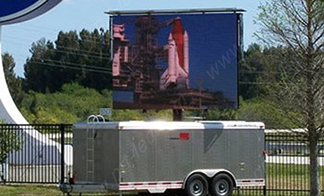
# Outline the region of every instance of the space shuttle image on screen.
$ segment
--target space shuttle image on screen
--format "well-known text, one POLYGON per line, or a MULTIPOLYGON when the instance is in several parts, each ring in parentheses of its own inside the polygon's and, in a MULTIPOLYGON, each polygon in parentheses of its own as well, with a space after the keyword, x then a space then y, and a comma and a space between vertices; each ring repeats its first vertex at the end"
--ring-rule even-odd
POLYGON ((190 74, 195 74, 190 72, 190 61, 190 35, 182 21, 181 16, 175 16, 163 21, 158 20, 156 16, 135 16, 132 20, 124 20, 121 22, 114 22, 112 27, 113 31, 113 60, 112 65, 114 96, 114 108, 119 109, 204 109, 212 105, 220 108, 227 107, 231 107, 235 104, 226 98, 221 91, 216 92, 212 92, 196 86, 190 86, 190 74), (162 40, 160 36, 162 28, 164 30, 164 34, 168 33, 167 39, 162 40), (129 32, 128 28, 131 24, 133 27, 133 37, 129 32), (126 100, 122 97, 128 97, 126 100))

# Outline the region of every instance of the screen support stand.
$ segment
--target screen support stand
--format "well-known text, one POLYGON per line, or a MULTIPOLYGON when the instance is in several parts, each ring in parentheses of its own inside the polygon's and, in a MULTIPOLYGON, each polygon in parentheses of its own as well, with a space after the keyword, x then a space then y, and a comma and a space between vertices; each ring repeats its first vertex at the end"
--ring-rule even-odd
POLYGON ((173 109, 173 121, 182 121, 182 113, 183 113, 182 109, 173 109))

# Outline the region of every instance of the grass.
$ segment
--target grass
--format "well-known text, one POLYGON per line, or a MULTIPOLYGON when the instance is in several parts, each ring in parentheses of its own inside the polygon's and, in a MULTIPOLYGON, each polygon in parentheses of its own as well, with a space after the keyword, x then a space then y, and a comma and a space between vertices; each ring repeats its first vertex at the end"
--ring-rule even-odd
MULTIPOLYGON (((39 184, 41 185, 29 184, 7 184, 5 185, 0 185, 0 196, 38 196, 42 195, 43 196, 63 196, 63 194, 56 185, 45 185, 39 184)), ((82 196, 119 196, 119 194, 113 193, 99 194, 95 194, 91 193, 93 194, 82 194, 82 196)), ((123 194, 126 196, 136 196, 133 194, 123 194)), ((75 193, 70 195, 72 196, 77 196, 80 194, 75 193)))
MULTIPOLYGON (((272 196, 305 196, 310 194, 305 191, 309 189, 309 170, 308 165, 281 164, 267 164, 267 177, 267 189, 270 190, 274 189, 279 191, 267 191, 267 195, 272 196), (290 191, 292 190, 298 190, 296 191, 290 191)), ((64 194, 54 185, 46 185, 19 184, 15 185, 0 185, 0 196, 17 196, 15 195, 30 196, 42 195, 49 196, 58 196, 64 194)), ((263 195, 263 191, 262 187, 258 187, 257 190, 247 190, 243 189, 240 193, 241 196, 254 196, 263 195)), ((95 194, 99 196, 102 195, 117 196, 118 194, 114 193, 106 194, 95 194)), ((324 167, 320 167, 320 172, 321 176, 324 176, 324 167)), ((324 190, 324 178, 321 180, 322 190, 324 190)), ((238 195, 236 190, 233 195, 238 195)), ((74 196, 76 196, 80 194, 72 194, 74 196)), ((129 193, 128 196, 132 196, 129 193)), ((95 195, 93 194, 87 194, 90 195, 95 195)), ((85 194, 81 194, 84 196, 85 194)))
MULTIPOLYGON (((282 191, 276 191, 270 192, 269 190, 266 194, 266 196, 309 196, 309 193, 307 192, 298 192, 282 191)), ((240 196, 263 196, 263 191, 242 191, 239 195, 240 196)), ((233 196, 238 196, 238 194, 236 191, 234 191, 233 196)))
POLYGON ((50 196, 63 195, 55 185, 28 185, 22 184, 24 185, 0 185, 0 195, 3 196, 34 196, 39 195, 50 196))
MULTIPOLYGON (((54 185, 35 185, 25 184, 23 185, 0 185, 0 195, 3 196, 37 196, 41 195, 48 196, 63 196, 63 193, 54 185)), ((292 192, 286 191, 276 192, 272 192, 268 191, 266 196, 304 196, 309 195, 309 193, 303 192, 292 192)), ((239 195, 237 191, 233 191, 233 196, 262 196, 263 194, 263 190, 261 189, 259 190, 242 190, 239 195)), ((108 194, 82 194, 82 196, 119 196, 119 195, 115 193, 109 193, 111 194, 106 193, 108 194)), ((71 194, 71 196, 77 196, 80 194, 73 193, 75 194, 71 194)), ((126 195, 129 196, 138 196, 136 195, 128 194, 126 195)), ((172 196, 167 194, 166 194, 163 196, 172 196)), ((156 196, 158 195, 154 195, 152 196, 156 196)))
MULTIPOLYGON (((28 184, 24 184, 22 185, 0 185, 0 196, 37 196, 41 195, 48 196, 63 196, 63 193, 54 185, 38 185, 28 184)), ((268 191, 266 196, 305 196, 310 194, 306 192, 300 192, 280 191, 276 191, 274 192, 268 191)), ((263 190, 259 188, 259 190, 242 190, 239 195, 236 189, 233 193, 233 196, 262 196, 263 194, 263 190)), ((119 194, 113 193, 109 193, 105 194, 82 194, 82 196, 119 196, 119 194)), ((124 194, 122 195, 133 196, 137 196, 139 195, 129 194, 124 194)), ((73 193, 75 194, 71 194, 71 196, 77 196, 80 194, 73 193)), ((172 195, 166 194, 163 196, 170 196, 172 195)), ((158 195, 154 195, 152 196, 156 196, 158 195)))
MULTIPOLYGON (((267 189, 292 190, 309 190, 310 177, 309 176, 309 167, 308 165, 286 164, 267 164, 267 177, 266 175, 267 181, 267 189)), ((322 185, 321 189, 324 190, 324 178, 323 180, 324 172, 324 167, 320 167, 321 185, 322 185)))

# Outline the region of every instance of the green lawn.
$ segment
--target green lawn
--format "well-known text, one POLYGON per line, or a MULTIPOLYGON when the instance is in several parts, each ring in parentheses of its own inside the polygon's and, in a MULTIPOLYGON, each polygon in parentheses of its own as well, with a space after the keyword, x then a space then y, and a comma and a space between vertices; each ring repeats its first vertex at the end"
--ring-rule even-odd
POLYGON ((63 195, 55 185, 0 185, 0 195, 3 196, 20 196, 18 195, 25 196, 34 196, 39 195, 50 196, 63 195))
MULTIPOLYGON (((63 193, 60 191, 58 189, 55 185, 0 185, 0 196, 37 196, 41 195, 48 196, 63 196, 63 193)), ((271 192, 267 191, 267 196, 305 196, 310 195, 304 192, 271 192)), ((263 190, 251 191, 242 190, 240 193, 240 196, 262 196, 263 194, 263 190)), ((99 196, 120 196, 117 194, 112 193, 110 194, 81 194, 84 196, 88 196, 92 195, 99 196)), ((236 192, 235 190, 233 196, 238 196, 237 190, 236 192)), ((70 194, 73 196, 77 196, 80 194, 70 194)), ((127 194, 127 196, 132 196, 131 194, 127 194)), ((167 196, 171 196, 169 195, 164 195, 167 196)))
MULTIPOLYGON (((0 196, 37 196, 41 195, 48 196, 63 196, 63 193, 60 191, 58 189, 55 185, 0 185, 0 196)), ((303 196, 310 195, 304 192, 297 193, 299 192, 267 192, 267 196, 303 196)), ((248 191, 242 190, 240 194, 240 196, 260 196, 264 195, 262 190, 254 191, 248 191)), ((97 196, 119 196, 119 195, 115 193, 116 194, 82 194, 82 196, 88 196, 92 195, 97 196)), ((234 191, 234 196, 238 195, 237 191, 234 191)), ((70 194, 73 196, 77 196, 80 194, 70 194)), ((132 196, 131 194, 127 194, 127 196, 132 196)), ((166 195, 166 194, 163 196, 172 196, 170 195, 166 195)))
MULTIPOLYGON (((267 177, 267 189, 275 189, 281 191, 267 191, 267 195, 272 196, 304 196, 308 195, 307 192, 301 191, 310 189, 309 188, 309 176, 308 174, 309 170, 307 165, 301 165, 279 164, 267 164, 267 177), (300 191, 290 191, 292 190, 300 190, 300 191)), ((37 185, 25 184, 23 185, 19 184, 17 185, 0 185, 0 196, 14 196, 18 195, 29 196, 39 195, 52 196, 56 196, 63 195, 61 191, 54 185, 37 185)), ((240 193, 241 196, 263 195, 263 189, 259 187, 258 190, 245 190, 243 189, 240 193)), ((324 177, 324 167, 320 167, 320 175, 324 177)), ((99 195, 103 195, 116 196, 119 194, 96 194, 99 195)), ((324 178, 321 181, 322 186, 322 190, 324 190, 324 178)), ((234 191, 234 195, 238 195, 237 191, 234 191)), ((80 195, 78 194, 71 194, 74 195, 80 195)), ((90 195, 95 195, 93 194, 87 194, 90 195)))
MULTIPOLYGON (((63 196, 63 194, 56 185, 45 185, 25 184, 18 184, 10 185, 6 184, 8 185, 0 185, 0 196, 63 196)), ((92 195, 99 196, 119 196, 118 194, 114 193, 113 193, 105 194, 82 194, 82 196, 94 196, 92 195)), ((76 194, 70 194, 73 196, 78 196, 79 194, 74 193, 76 194)), ((129 194, 127 194, 127 196, 132 196, 129 194)))
MULTIPOLYGON (((266 179, 267 177, 267 188, 269 189, 292 190, 309 190, 309 183, 310 179, 309 174, 309 166, 307 165, 282 164, 267 164, 267 169, 266 167, 267 174, 266 179)), ((323 179, 324 175, 324 167, 320 167, 320 171, 322 190, 324 189, 323 179)))

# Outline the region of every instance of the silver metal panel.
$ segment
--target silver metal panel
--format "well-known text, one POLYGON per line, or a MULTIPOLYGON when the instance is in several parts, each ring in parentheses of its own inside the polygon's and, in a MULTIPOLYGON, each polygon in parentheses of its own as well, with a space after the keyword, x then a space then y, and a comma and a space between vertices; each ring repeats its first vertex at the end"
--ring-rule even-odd
POLYGON ((204 132, 205 138, 204 144, 206 165, 204 165, 204 169, 224 169, 228 170, 234 174, 237 179, 244 179, 263 178, 265 177, 264 158, 263 152, 264 148, 264 135, 262 130, 217 130, 208 130, 204 132), (208 147, 206 152, 206 146, 208 147))
MULTIPOLYGON (((119 134, 118 130, 104 129, 95 129, 94 138, 94 179, 89 180, 87 177, 87 155, 86 157, 87 147, 86 143, 87 137, 87 130, 83 127, 79 128, 80 127, 76 126, 73 131, 73 146, 74 154, 73 159, 74 163, 73 172, 75 175, 77 184, 94 183, 104 183, 119 184, 119 134)), ((91 125, 88 126, 91 128, 91 125)))
POLYGON ((191 134, 192 146, 193 144, 192 153, 192 161, 191 159, 193 169, 192 172, 195 169, 199 168, 200 169, 205 167, 208 161, 203 155, 204 137, 204 133, 203 135, 204 130, 200 130, 202 131, 192 131, 191 134))
POLYGON ((181 134, 187 134, 191 135, 191 131, 177 130, 172 131, 158 132, 157 133, 156 141, 157 157, 156 167, 157 173, 157 177, 159 181, 182 181, 189 172, 193 167, 193 158, 192 154, 193 148, 192 141, 190 138, 187 140, 183 140, 178 136, 181 134), (164 136, 159 136, 158 134, 163 135, 164 136))
MULTIPOLYGON (((94 159, 95 163, 95 181, 91 183, 117 183, 119 178, 123 182, 177 181, 183 181, 189 173, 198 169, 226 169, 233 173, 237 179, 265 178, 264 157, 263 153, 264 147, 264 134, 263 129, 258 130, 245 128, 227 129, 196 129, 192 130, 184 129, 177 130, 171 129, 162 131, 160 126, 155 129, 118 130, 119 127, 117 123, 100 123, 95 129, 95 155, 94 159)), ((85 153, 86 149, 86 133, 85 124, 74 130, 74 170, 75 171, 77 183, 86 183, 85 167, 86 159, 85 153)))
POLYGON ((119 184, 119 172, 118 174, 119 166, 119 134, 118 130, 112 130, 100 129, 97 133, 95 140, 95 169, 94 167, 95 175, 95 179, 97 182, 101 182, 113 184, 119 184))
POLYGON ((73 174, 75 175, 77 184, 78 183, 84 181, 85 181, 86 177, 86 153, 85 155, 86 149, 86 145, 84 145, 86 141, 85 142, 86 135, 86 131, 78 128, 74 127, 73 132, 73 174))
POLYGON ((239 130, 235 130, 231 132, 234 133, 229 136, 229 144, 233 146, 237 146, 237 148, 230 148, 229 152, 231 155, 231 161, 229 165, 229 167, 238 179, 245 179, 254 178, 253 170, 255 169, 256 164, 254 156, 256 156, 254 151, 258 150, 261 155, 263 151, 256 148, 255 141, 253 141, 255 133, 256 132, 250 132, 239 130))
MULTIPOLYGON (((119 122, 95 122, 95 127, 97 129, 114 130, 118 130, 119 128, 119 122)), ((78 129, 86 129, 90 127, 91 129, 91 126, 94 126, 94 124, 90 123, 76 123, 74 126, 78 129)))
POLYGON ((219 169, 221 168, 228 169, 231 155, 230 156, 229 151, 231 147, 229 144, 228 137, 228 130, 206 130, 202 132, 203 136, 203 143, 202 141, 203 147, 202 151, 204 163, 202 166, 202 169, 219 169))
POLYGON ((117 122, 97 123, 100 125, 107 127, 107 126, 112 127, 113 125, 120 130, 128 131, 131 130, 158 130, 162 131, 171 130, 209 130, 207 129, 216 130, 240 130, 244 129, 255 130, 264 129, 264 124, 259 122, 255 122, 235 121, 216 121, 182 122, 174 122, 152 121, 147 122, 143 121, 128 121, 126 122, 117 122))
POLYGON ((146 131, 136 130, 131 131, 120 131, 121 139, 121 169, 122 173, 121 176, 122 182, 137 182, 160 181, 183 181, 193 168, 193 151, 194 147, 192 138, 185 139, 180 138, 181 134, 187 135, 191 136, 195 131, 189 131, 167 130, 163 131, 155 130, 146 131))
POLYGON ((155 152, 156 154, 155 145, 155 141, 154 131, 145 130, 137 130, 135 131, 120 131, 120 139, 121 143, 120 148, 120 160, 121 182, 141 182, 154 181, 157 179, 155 173, 155 152))
POLYGON ((169 154, 172 149, 168 140, 169 135, 170 135, 169 130, 165 131, 152 131, 154 138, 154 143, 156 150, 156 165, 155 163, 156 180, 161 179, 161 181, 166 181, 167 177, 172 175, 169 169, 168 170, 169 166, 170 159, 169 154))

